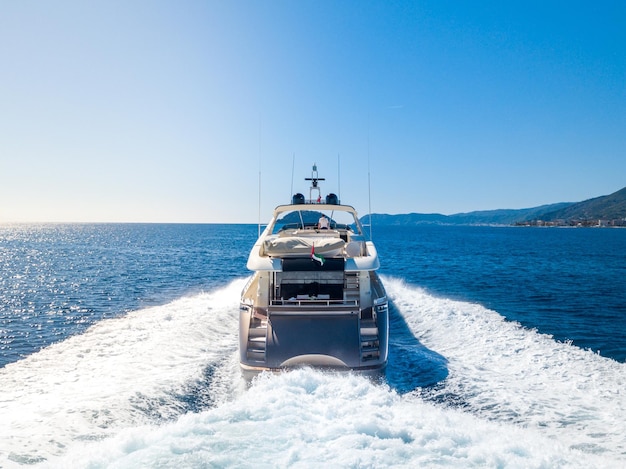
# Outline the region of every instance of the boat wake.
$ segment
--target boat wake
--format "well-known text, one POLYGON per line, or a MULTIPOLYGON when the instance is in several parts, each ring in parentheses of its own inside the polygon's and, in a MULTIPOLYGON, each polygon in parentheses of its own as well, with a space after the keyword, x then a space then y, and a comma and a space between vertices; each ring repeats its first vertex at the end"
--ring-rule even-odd
POLYGON ((556 341, 550 336, 526 329, 515 322, 508 321, 500 315, 477 304, 434 298, 422 290, 409 286, 396 279, 385 279, 388 291, 411 331, 426 346, 446 358, 448 375, 445 379, 432 386, 414 391, 423 398, 457 408, 483 419, 537 429, 547 437, 566 442, 570 448, 577 448, 593 454, 616 454, 623 460, 626 456, 626 394, 622 391, 626 386, 626 368, 623 364, 571 345, 556 341))
POLYGON ((246 280, 237 280, 225 288, 100 322, 83 334, 67 339, 0 370, 0 417, 0 467, 21 467, 34 464, 46 467, 191 467, 236 465, 240 467, 303 467, 323 463, 339 466, 391 466, 622 467, 626 462, 626 396, 626 369, 622 364, 522 327, 479 305, 438 298, 394 278, 383 278, 392 304, 389 361, 386 380, 381 382, 352 374, 334 374, 306 368, 275 375, 263 374, 247 385, 239 374, 237 346, 238 300, 246 280))
POLYGON ((240 279, 221 290, 175 301, 166 305, 139 310, 122 317, 102 321, 81 334, 50 346, 0 370, 0 386, 2 390, 0 409, 3 424, 0 428, 0 468, 12 463, 34 463, 64 454, 71 442, 104 440, 124 428, 173 420, 183 413, 217 405, 244 390, 237 367, 237 326, 238 294, 246 281, 240 279))

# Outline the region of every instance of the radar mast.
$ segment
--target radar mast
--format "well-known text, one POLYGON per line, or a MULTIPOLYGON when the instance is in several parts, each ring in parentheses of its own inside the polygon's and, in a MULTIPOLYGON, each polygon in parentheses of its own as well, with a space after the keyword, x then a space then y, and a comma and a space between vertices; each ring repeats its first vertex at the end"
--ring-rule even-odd
POLYGON ((314 203, 315 200, 317 203, 321 203, 321 191, 318 185, 318 181, 323 181, 326 179, 318 177, 318 172, 316 163, 313 164, 312 170, 312 174, 311 178, 304 178, 308 181, 312 181, 310 189, 310 203, 314 203), (317 198, 315 199, 312 197, 315 190, 317 193, 317 198))

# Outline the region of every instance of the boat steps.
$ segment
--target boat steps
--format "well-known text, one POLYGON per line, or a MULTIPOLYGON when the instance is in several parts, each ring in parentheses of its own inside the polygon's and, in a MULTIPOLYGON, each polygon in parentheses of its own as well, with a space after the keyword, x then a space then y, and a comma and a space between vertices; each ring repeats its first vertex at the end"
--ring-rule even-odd
POLYGON ((247 360, 251 363, 264 364, 265 362, 265 351, 249 350, 248 350, 246 354, 246 356, 247 360))
POLYGON ((265 327, 255 327, 249 329, 249 340, 255 339, 257 338, 261 338, 265 340, 267 328, 265 327))
POLYGON ((364 362, 380 358, 379 331, 374 319, 366 319, 361 321, 360 328, 360 351, 361 361, 364 362))
POLYGON ((254 317, 251 317, 250 326, 248 333, 248 337, 246 355, 248 360, 252 362, 261 363, 265 363, 267 324, 267 320, 254 317))
POLYGON ((350 272, 346 272, 344 279, 344 300, 354 300, 358 301, 360 297, 360 293, 359 278, 358 273, 350 272))

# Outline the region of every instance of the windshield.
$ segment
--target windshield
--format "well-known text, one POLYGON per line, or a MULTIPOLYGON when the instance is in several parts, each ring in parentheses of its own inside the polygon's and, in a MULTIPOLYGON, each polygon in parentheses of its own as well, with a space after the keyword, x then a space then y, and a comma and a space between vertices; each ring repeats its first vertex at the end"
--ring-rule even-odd
POLYGON ((359 227, 352 213, 343 211, 329 210, 296 210, 280 214, 273 227, 272 234, 276 234, 280 231, 291 229, 304 229, 309 228, 311 229, 322 228, 326 226, 326 222, 322 220, 324 216, 327 220, 328 229, 349 230, 360 235, 359 227))

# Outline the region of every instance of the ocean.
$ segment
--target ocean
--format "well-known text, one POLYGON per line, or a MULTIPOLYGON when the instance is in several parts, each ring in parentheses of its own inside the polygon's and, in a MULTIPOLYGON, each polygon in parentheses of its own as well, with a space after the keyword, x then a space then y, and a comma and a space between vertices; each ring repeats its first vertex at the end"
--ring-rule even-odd
POLYGON ((390 301, 390 354, 386 375, 380 379, 302 369, 245 382, 238 369, 238 299, 249 275, 244 263, 257 234, 257 225, 127 224, 0 224, 0 468, 271 467, 430 467, 617 468, 626 467, 626 230, 458 226, 372 227, 381 260, 381 273, 390 301))

